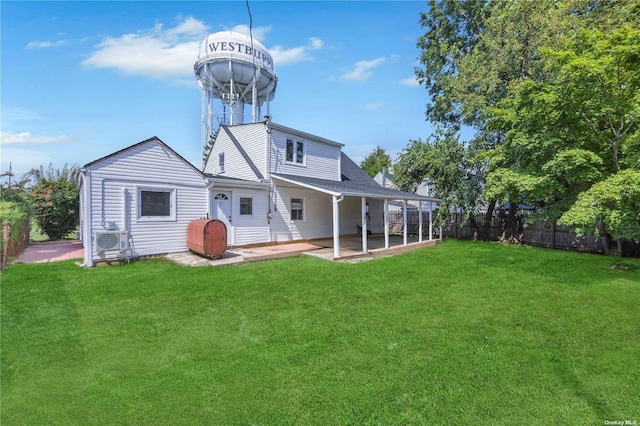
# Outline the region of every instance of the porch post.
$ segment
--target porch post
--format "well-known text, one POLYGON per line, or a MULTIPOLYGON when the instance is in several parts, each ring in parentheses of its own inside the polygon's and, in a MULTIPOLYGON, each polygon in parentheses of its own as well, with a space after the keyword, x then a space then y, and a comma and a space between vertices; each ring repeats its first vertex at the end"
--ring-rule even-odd
POLYGON ((422 202, 420 199, 418 207, 419 213, 419 242, 422 242, 423 240, 423 217, 422 202))
POLYGON ((389 222, 388 203, 388 199, 384 199, 384 223, 385 245, 385 249, 389 249, 389 222))
POLYGON ((367 233, 368 235, 367 222, 367 214, 366 197, 361 197, 361 205, 362 227, 362 252, 366 255, 368 252, 368 238, 367 233))
POLYGON ((333 206, 333 238, 334 254, 334 258, 338 258, 340 257, 339 224, 339 212, 338 197, 335 195, 332 196, 333 206))
POLYGON ((408 240, 408 226, 407 221, 408 217, 407 210, 407 200, 403 200, 403 245, 407 246, 408 240))
POLYGON ((432 215, 433 203, 431 200, 429 203, 429 241, 432 241, 433 239, 433 217, 432 215))

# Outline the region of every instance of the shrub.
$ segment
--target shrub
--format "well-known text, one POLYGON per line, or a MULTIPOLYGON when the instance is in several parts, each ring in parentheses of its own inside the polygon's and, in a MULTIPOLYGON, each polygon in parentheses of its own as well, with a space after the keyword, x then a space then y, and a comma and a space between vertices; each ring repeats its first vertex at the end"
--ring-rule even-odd
POLYGON ((52 240, 57 240, 67 235, 77 227, 79 222, 79 192, 75 185, 75 177, 77 173, 77 167, 69 167, 65 166, 62 170, 54 170, 51 165, 45 172, 42 167, 38 170, 32 170, 31 174, 37 182, 31 189, 31 197, 35 211, 35 218, 40 229, 52 240))

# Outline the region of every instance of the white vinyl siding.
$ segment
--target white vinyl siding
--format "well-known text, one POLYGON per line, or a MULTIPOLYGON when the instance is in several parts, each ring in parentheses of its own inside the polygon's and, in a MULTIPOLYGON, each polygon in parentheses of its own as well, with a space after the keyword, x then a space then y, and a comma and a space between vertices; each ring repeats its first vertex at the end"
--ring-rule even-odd
MULTIPOLYGON (((156 141, 151 141, 116 155, 90 167, 90 197, 92 222, 91 239, 94 231, 102 231, 106 229, 125 230, 129 232, 131 249, 125 253, 113 252, 93 253, 93 260, 98 261, 118 257, 132 257, 186 251, 186 227, 191 220, 205 217, 208 212, 207 191, 205 181, 199 173, 156 141), (171 191, 174 202, 172 210, 172 220, 139 220, 138 193, 141 188, 160 188, 171 191)), ((90 242, 89 236, 85 236, 85 241, 90 242)))
POLYGON ((334 180, 340 180, 340 159, 341 151, 340 147, 297 135, 289 134, 283 132, 277 129, 274 129, 271 136, 275 150, 276 155, 272 162, 272 172, 286 174, 320 178, 334 180), (293 161, 287 161, 287 140, 292 141, 293 155, 293 161), (297 152, 300 152, 302 158, 298 157, 297 152), (299 146, 302 151, 297 151, 299 146), (297 162, 298 158, 303 162, 297 162))
MULTIPOLYGON (((205 167, 204 172, 216 175, 225 172, 223 176, 252 181, 258 181, 258 178, 239 150, 225 130, 221 128, 218 133, 215 143, 211 151, 210 158, 205 167), (220 154, 224 154, 224 170, 220 169, 219 159, 220 154)), ((239 125, 227 127, 240 143, 243 149, 263 176, 266 174, 266 133, 264 123, 250 123, 252 124, 239 125)))
POLYGON ((233 209, 234 215, 232 232, 235 246, 240 246, 248 244, 263 243, 270 242, 270 233, 269 224, 267 220, 268 204, 268 196, 267 191, 253 190, 248 190, 244 189, 233 193, 233 201, 234 205, 233 209), (251 199, 252 215, 242 214, 240 204, 242 199, 251 199))
MULTIPOLYGON (((240 143, 246 153, 264 178, 268 177, 267 164, 271 164, 271 172, 321 178, 333 180, 340 180, 341 176, 340 167, 341 148, 339 144, 305 133, 285 132, 279 125, 271 129, 271 134, 267 134, 267 129, 265 123, 251 123, 241 125, 229 126, 228 129, 240 143), (287 155, 286 151, 287 139, 293 140, 293 161, 287 162, 287 155), (296 154, 300 153, 302 158, 296 154)), ((218 163, 219 155, 223 153, 225 157, 224 176, 253 181, 258 181, 256 175, 224 129, 220 129, 210 155, 210 159, 204 169, 205 173, 218 174, 222 172, 218 163)))

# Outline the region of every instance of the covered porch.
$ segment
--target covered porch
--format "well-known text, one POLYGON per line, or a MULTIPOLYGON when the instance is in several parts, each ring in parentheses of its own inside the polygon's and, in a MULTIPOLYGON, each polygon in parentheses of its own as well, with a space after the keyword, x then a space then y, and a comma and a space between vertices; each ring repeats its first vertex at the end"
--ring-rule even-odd
POLYGON ((410 242, 407 226, 407 210, 408 201, 417 201, 419 214, 418 233, 413 244, 420 244, 424 242, 426 234, 426 241, 434 241, 433 216, 433 206, 442 200, 382 187, 372 180, 373 184, 348 180, 336 181, 306 177, 286 175, 272 174, 273 179, 282 183, 296 186, 332 196, 332 231, 333 237, 327 241, 325 248, 331 247, 332 258, 336 260, 353 253, 358 253, 364 257, 374 250, 390 250, 392 246, 389 222, 389 205, 392 200, 400 201, 404 207, 404 223, 402 241, 397 245, 409 246, 410 242), (347 236, 340 234, 340 204, 346 198, 356 198, 360 200, 360 223, 358 227, 360 235, 357 235, 355 240, 347 236), (383 200, 383 212, 384 232, 381 238, 374 239, 369 235, 368 222, 369 208, 368 203, 369 199, 383 200), (425 206, 428 210, 428 218, 427 223, 423 223, 422 213, 425 206))
POLYGON ((385 248, 385 239, 383 235, 373 235, 368 237, 369 250, 366 254, 361 251, 362 240, 360 236, 351 235, 340 237, 340 257, 334 257, 334 246, 332 238, 318 239, 302 242, 291 242, 276 244, 262 244, 250 247, 241 247, 228 249, 219 259, 209 259, 190 252, 175 253, 166 255, 166 258, 179 264, 191 266, 221 266, 239 264, 292 257, 302 255, 314 257, 330 261, 355 262, 370 260, 377 257, 388 256, 429 246, 435 245, 439 240, 425 240, 420 242, 417 236, 409 236, 406 245, 403 237, 398 235, 391 235, 389 239, 389 248, 385 248))
POLYGON ((435 245, 439 240, 422 240, 416 235, 408 235, 406 244, 402 235, 389 235, 388 247, 384 235, 372 235, 367 237, 367 252, 362 251, 363 243, 361 236, 341 236, 339 240, 339 256, 335 257, 335 247, 333 238, 329 238, 310 242, 310 243, 320 248, 304 252, 305 255, 321 258, 328 260, 335 260, 346 261, 362 259, 366 260, 377 257, 388 256, 429 246, 435 245))

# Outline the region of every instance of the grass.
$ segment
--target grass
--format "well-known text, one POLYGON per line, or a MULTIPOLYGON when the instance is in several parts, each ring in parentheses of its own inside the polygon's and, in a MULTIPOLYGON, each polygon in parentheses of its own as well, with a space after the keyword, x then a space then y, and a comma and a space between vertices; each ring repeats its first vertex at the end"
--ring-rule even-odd
MULTIPOLYGON (((42 242, 53 241, 45 234, 42 231, 38 226, 36 221, 34 219, 31 223, 30 240, 34 242, 42 242)), ((61 238, 61 240, 73 240, 77 239, 77 235, 74 231, 61 238)))
POLYGON ((2 274, 2 407, 2 424, 276 424, 604 424, 605 420, 640 420, 640 259, 623 259, 627 268, 610 268, 616 261, 609 257, 485 243, 447 241, 435 247, 358 264, 333 263, 305 257, 218 268, 189 268, 158 260, 83 270, 68 262, 11 266, 2 274))

